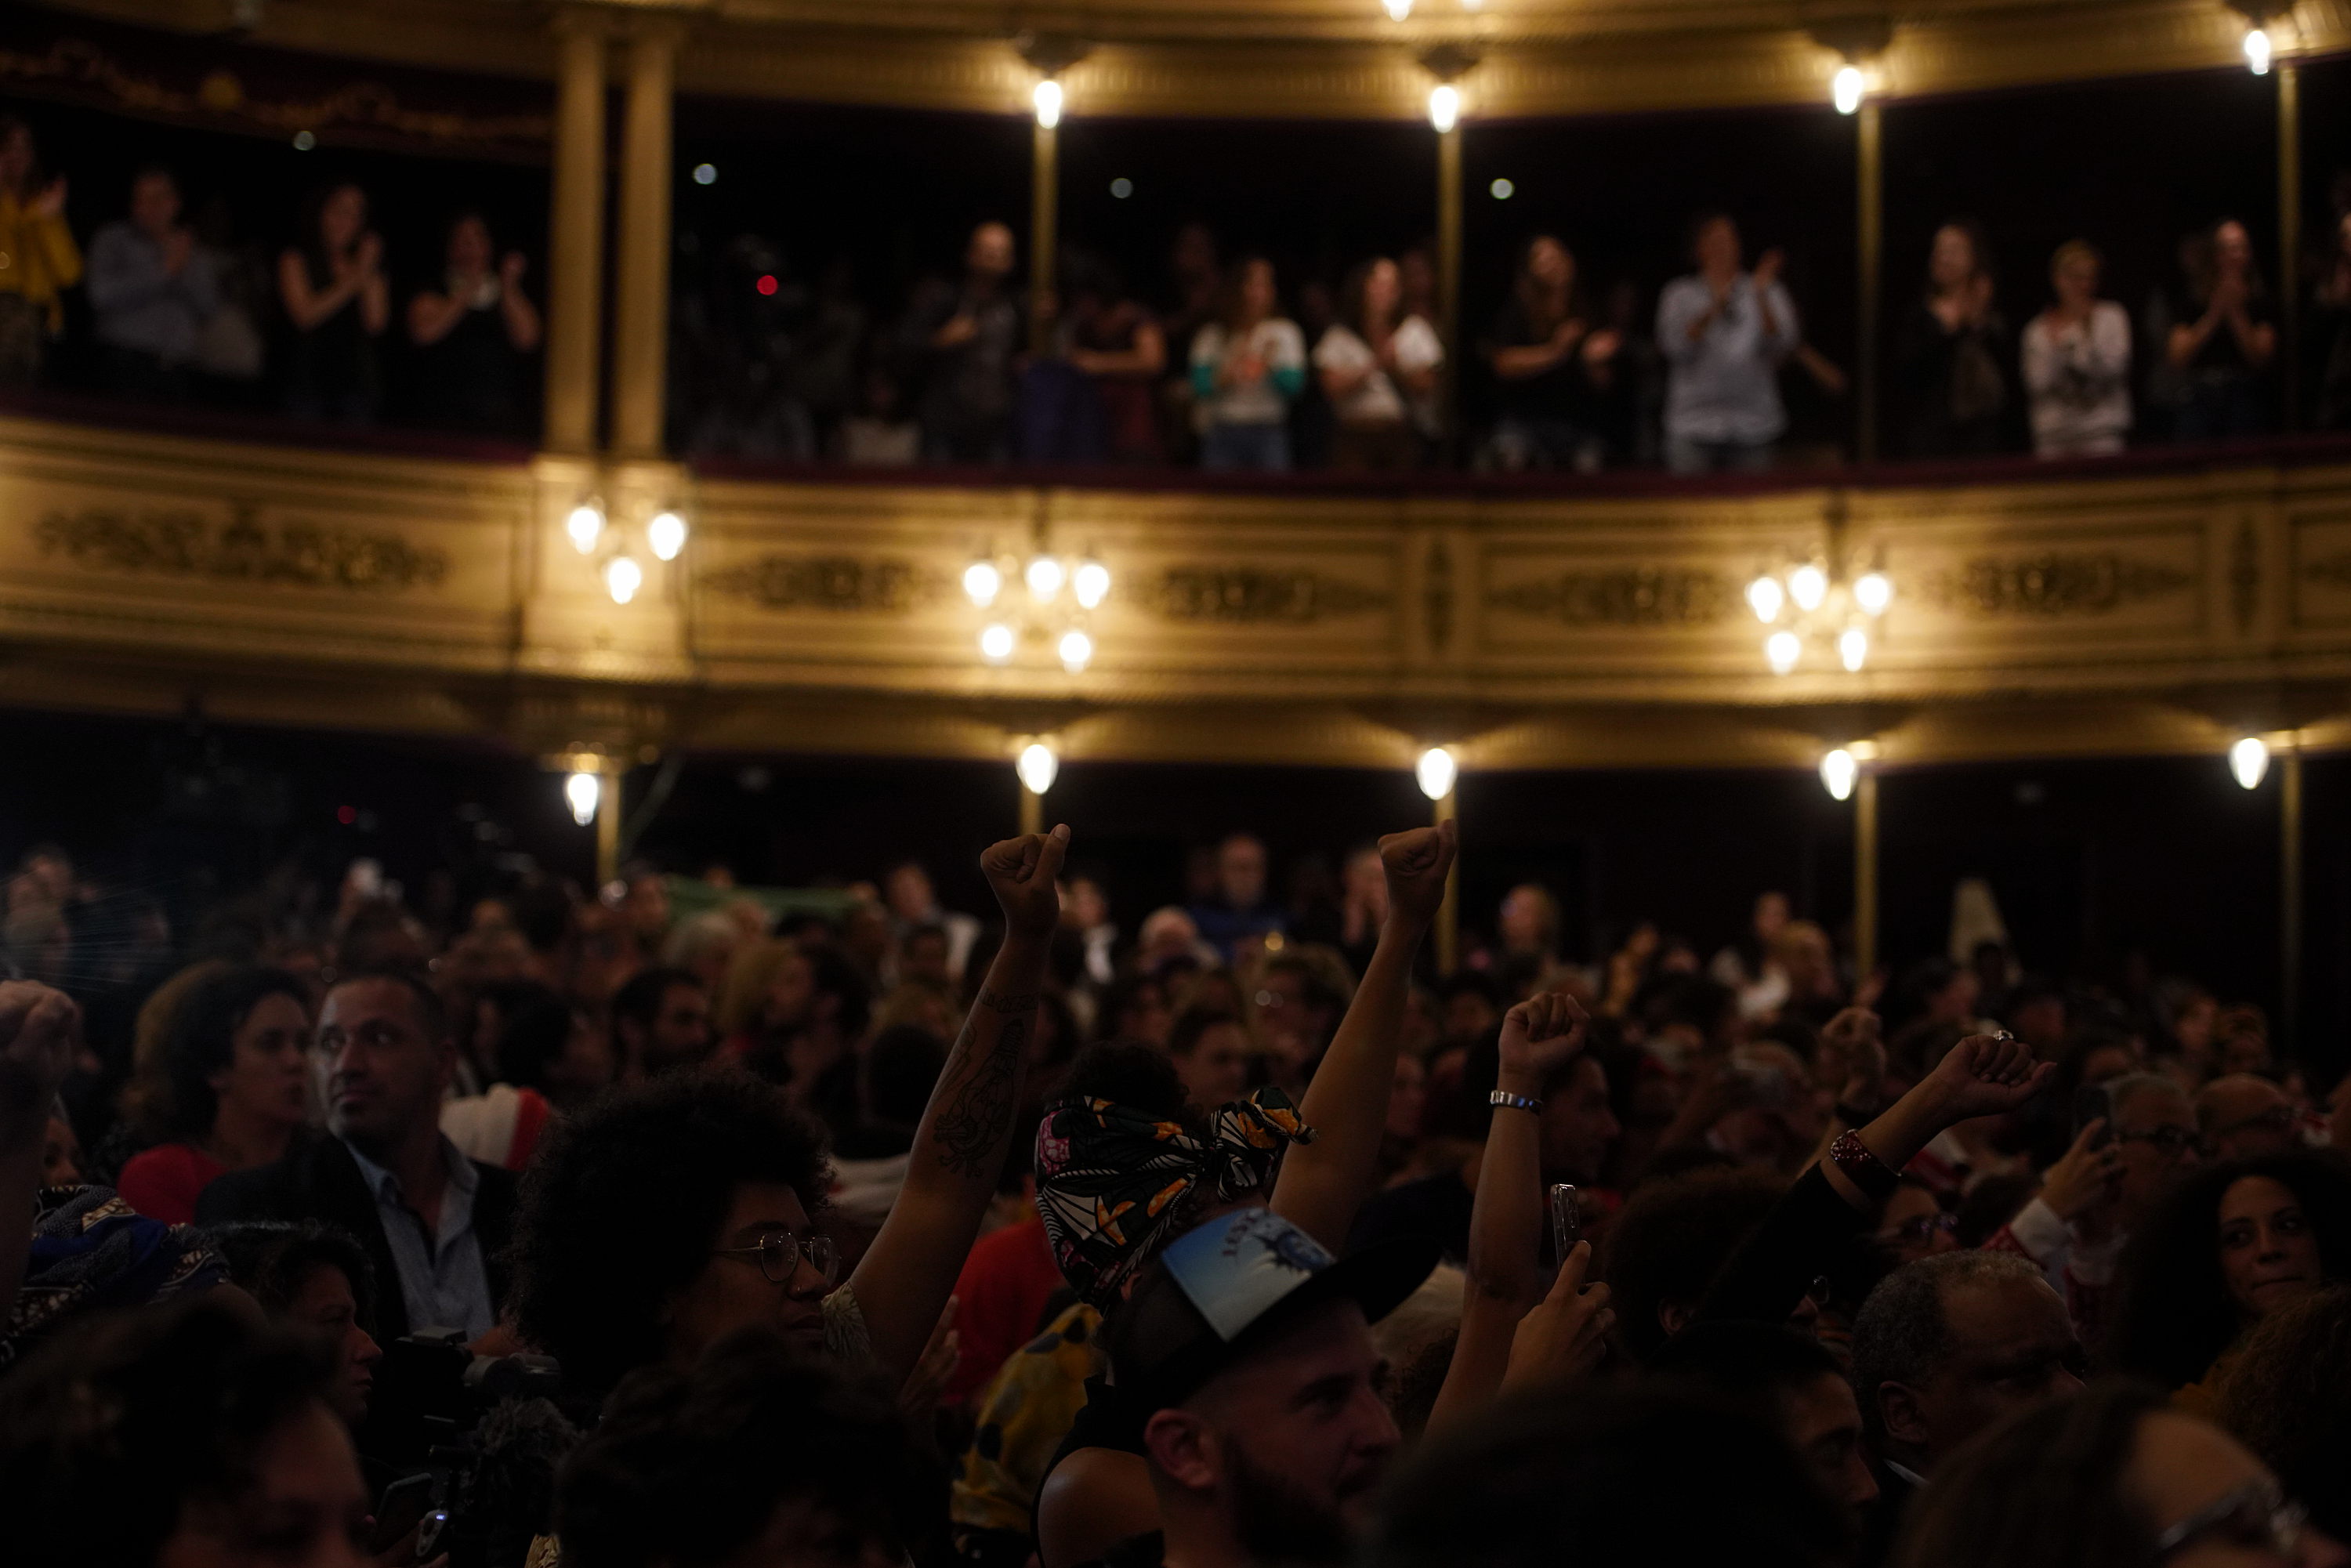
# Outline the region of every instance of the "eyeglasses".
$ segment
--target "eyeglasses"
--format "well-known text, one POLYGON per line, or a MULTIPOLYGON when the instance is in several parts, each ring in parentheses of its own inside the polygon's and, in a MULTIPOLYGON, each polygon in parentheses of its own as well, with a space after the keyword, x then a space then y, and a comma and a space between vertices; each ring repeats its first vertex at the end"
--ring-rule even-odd
POLYGON ((2222 1136, 2252 1129, 2262 1129, 2283 1133, 2293 1127, 2298 1117, 2291 1105, 2275 1105, 2260 1113, 2216 1129, 2215 1136, 2222 1136))
POLYGON ((1876 1239, 1883 1244, 1919 1244, 1929 1240, 1936 1232, 1956 1232, 1958 1217, 1948 1212, 1917 1216, 1876 1235, 1876 1239))
POLYGON ((2231 1544, 2252 1550, 2265 1551, 2287 1561, 2296 1557, 2308 1513, 2301 1504, 2284 1499, 2274 1479, 2264 1475, 2233 1490, 2162 1532, 2156 1542, 2156 1561, 2167 1562, 2206 1537, 2220 1534, 2231 1544))
POLYGON ((748 1247, 714 1249, 716 1256, 755 1258, 763 1275, 772 1283, 781 1285, 790 1282, 802 1258, 829 1283, 834 1280, 839 1259, 832 1239, 820 1234, 801 1239, 786 1230, 768 1233, 758 1244, 748 1247))
POLYGON ((2119 1143, 2143 1142, 2152 1144, 2166 1159, 2175 1159, 2198 1145, 2198 1135, 2194 1131, 2175 1125, 2165 1124, 2146 1132, 2116 1134, 2116 1141, 2119 1143))

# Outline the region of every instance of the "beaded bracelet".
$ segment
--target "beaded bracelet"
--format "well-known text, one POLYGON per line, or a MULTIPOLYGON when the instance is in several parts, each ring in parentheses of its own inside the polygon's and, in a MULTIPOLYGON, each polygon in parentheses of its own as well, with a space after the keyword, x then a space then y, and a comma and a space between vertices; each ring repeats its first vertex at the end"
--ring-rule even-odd
POLYGON ((1864 1145, 1855 1132, 1847 1131, 1834 1140, 1829 1150, 1829 1160, 1871 1200, 1882 1203, 1892 1197, 1899 1186, 1899 1175, 1864 1145))

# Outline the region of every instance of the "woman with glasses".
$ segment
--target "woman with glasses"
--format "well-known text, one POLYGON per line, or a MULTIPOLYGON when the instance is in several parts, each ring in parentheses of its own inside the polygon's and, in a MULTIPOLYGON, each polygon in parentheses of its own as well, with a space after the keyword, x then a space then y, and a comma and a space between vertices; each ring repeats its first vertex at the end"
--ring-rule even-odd
POLYGON ((2114 1382, 2034 1408, 1989 1431, 1944 1462, 1912 1506, 1895 1563, 1901 1568, 2080 1568, 2091 1564, 2136 1564, 2164 1568, 2345 1568, 2351 1552, 2308 1524, 2306 1515, 2254 1456, 2216 1426, 2177 1413, 2139 1385, 2114 1382))
POLYGON ((1931 1186, 1917 1177, 1906 1175, 1883 1210, 1873 1240, 1890 1269, 1926 1258, 1958 1249, 1956 1216, 1945 1210, 1931 1186))
POLYGON ((2202 1169, 2178 1186, 2132 1240, 2122 1262, 2120 1309, 2106 1354, 2112 1366, 2176 1391, 2175 1404, 2199 1414, 2213 1413, 2247 1336, 2266 1316, 2351 1275, 2351 1170, 2331 1155, 2298 1154, 2233 1162, 2202 1169))
POLYGON ((601 1100, 545 1138, 525 1179, 517 1222, 515 1313, 523 1339, 561 1362, 567 1388, 601 1396, 638 1366, 690 1367, 709 1346, 743 1329, 768 1329, 800 1349, 903 1381, 924 1356, 995 1192, 1021 1103, 1021 1082, 1060 907, 1054 885, 1069 835, 1065 829, 993 845, 980 862, 1001 905, 1007 932, 915 1131, 906 1176, 889 1217, 844 1282, 832 1239, 820 1228, 831 1180, 820 1129, 778 1089, 733 1070, 663 1077, 601 1100))

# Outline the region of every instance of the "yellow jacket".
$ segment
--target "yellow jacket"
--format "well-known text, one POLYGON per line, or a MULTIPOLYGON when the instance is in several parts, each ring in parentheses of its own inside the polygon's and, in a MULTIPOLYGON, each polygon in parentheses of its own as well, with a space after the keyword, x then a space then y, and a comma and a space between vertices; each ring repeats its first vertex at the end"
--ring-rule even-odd
POLYGON ((61 291, 80 280, 82 257, 63 216, 42 215, 21 204, 15 196, 0 191, 0 294, 16 294, 34 305, 47 307, 50 331, 62 329, 61 291))

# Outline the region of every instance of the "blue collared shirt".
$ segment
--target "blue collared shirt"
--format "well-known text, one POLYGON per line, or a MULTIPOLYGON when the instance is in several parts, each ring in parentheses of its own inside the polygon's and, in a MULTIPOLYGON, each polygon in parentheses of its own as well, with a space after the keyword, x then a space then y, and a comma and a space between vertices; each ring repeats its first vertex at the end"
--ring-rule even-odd
POLYGON ((471 1162, 444 1136, 439 1144, 449 1176, 440 1207, 438 1234, 428 1234, 423 1218, 405 1203, 399 1178, 344 1140, 376 1202, 379 1219, 393 1259, 411 1333, 428 1327, 458 1327, 471 1339, 487 1333, 495 1325, 496 1311, 472 1215, 479 1177, 471 1162))

